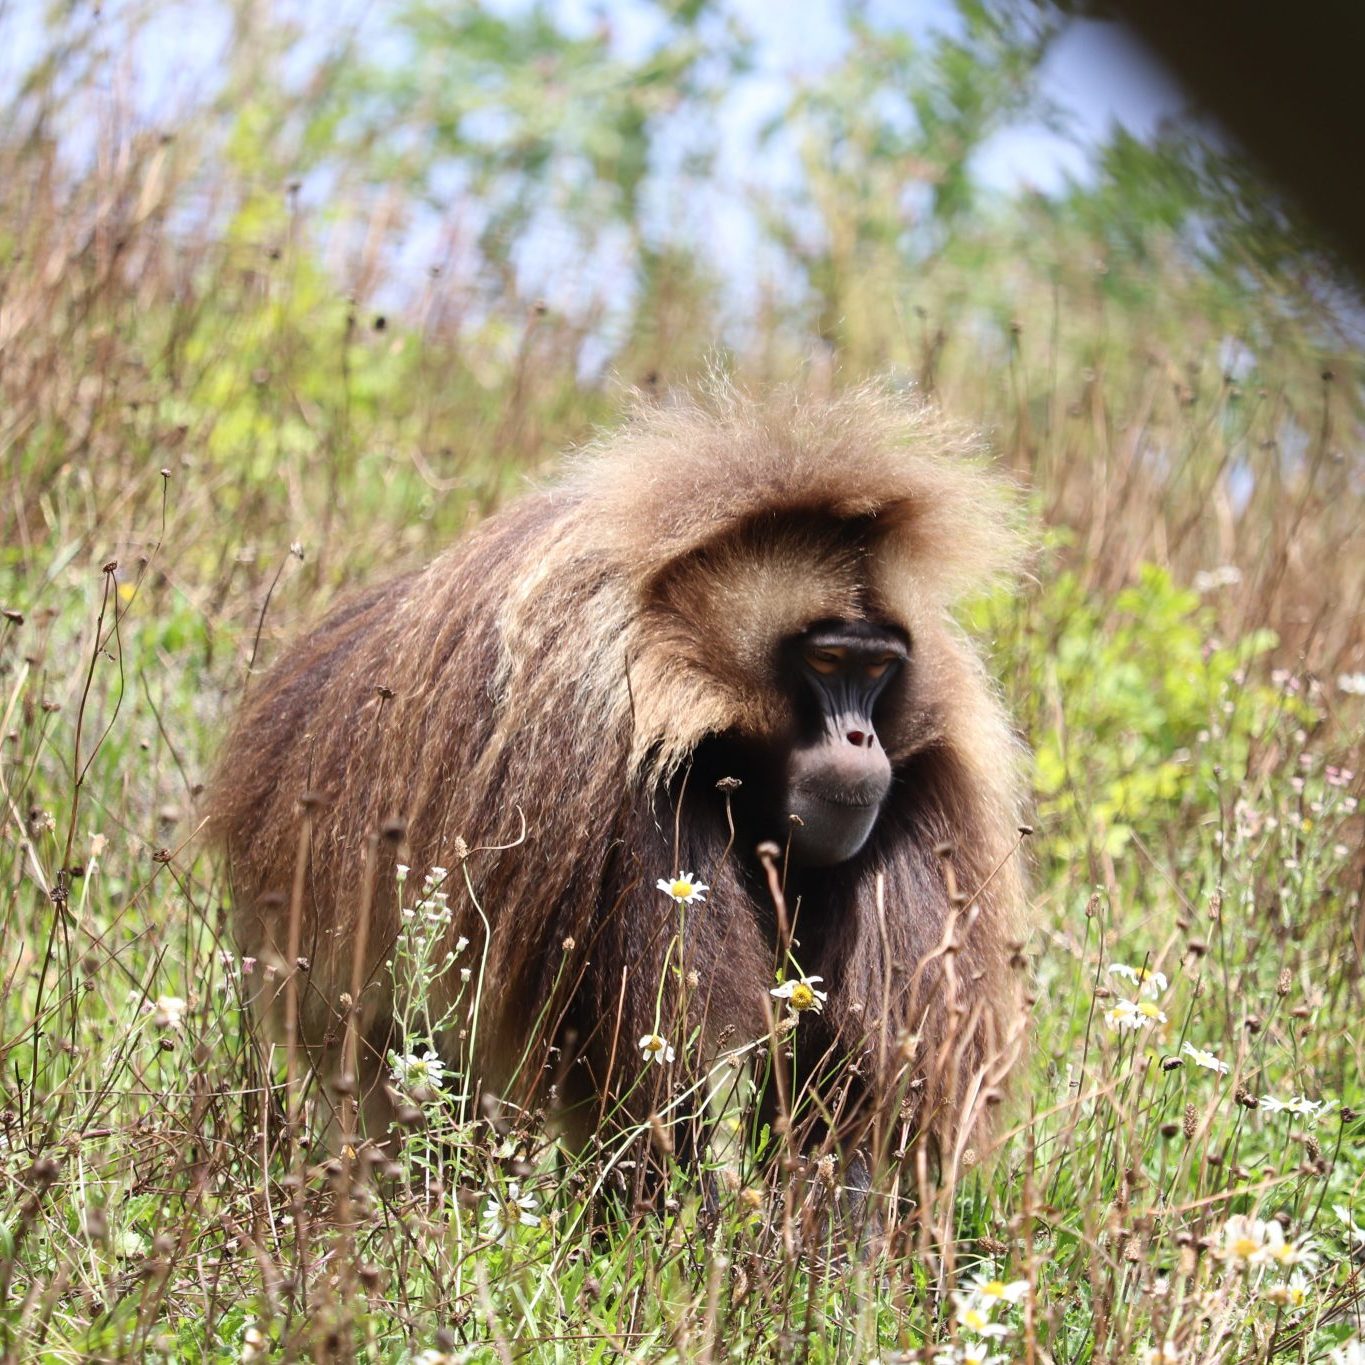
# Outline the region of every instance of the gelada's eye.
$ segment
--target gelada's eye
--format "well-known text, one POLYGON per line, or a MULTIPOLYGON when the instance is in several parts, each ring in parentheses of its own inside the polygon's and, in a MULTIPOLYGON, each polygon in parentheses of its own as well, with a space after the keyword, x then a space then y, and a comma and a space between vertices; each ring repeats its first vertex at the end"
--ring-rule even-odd
POLYGON ((896 661, 896 656, 888 655, 866 665, 866 672, 869 677, 875 679, 880 678, 896 661))
POLYGON ((840 668, 843 662, 843 658, 839 653, 829 650, 807 650, 805 654, 805 660, 814 671, 823 675, 831 675, 840 668))

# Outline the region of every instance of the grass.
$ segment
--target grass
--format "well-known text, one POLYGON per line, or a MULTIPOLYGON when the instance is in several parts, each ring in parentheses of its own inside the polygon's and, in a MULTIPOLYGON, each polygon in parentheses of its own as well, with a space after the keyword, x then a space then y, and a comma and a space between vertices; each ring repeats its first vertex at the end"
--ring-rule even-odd
MULTIPOLYGON (((472 281, 450 271, 381 313, 372 276, 353 297, 319 264, 324 226, 297 207, 287 215, 229 172, 206 207, 190 135, 169 145, 131 133, 79 174, 40 138, 0 143, 0 451, 0 983, 0 1351, 20 1359, 831 1360, 974 1359, 973 1312, 1008 1327, 989 1353, 1019 1361, 1321 1359, 1361 1333, 1365 1158, 1361 991, 1365 670, 1358 360, 1251 288, 1214 316, 1195 268, 1159 239, 1096 272, 1093 230, 1038 200, 974 229, 972 270, 947 253, 907 286, 889 258, 830 255, 833 279, 883 285, 896 307, 842 313, 837 384, 875 368, 912 376, 950 410, 976 419, 1030 494, 1047 543, 1022 589, 971 611, 1037 760, 1031 1043, 993 1151, 979 1151, 955 1184, 921 1184, 892 1161, 873 1180, 912 1192, 864 1252, 814 1248, 802 1231, 809 1172, 759 1169, 753 1142, 731 1153, 710 1221, 693 1171, 675 1163, 665 1209, 603 1217, 595 1195, 621 1150, 560 1155, 534 1114, 498 1127, 462 1110, 456 1077, 424 1090, 395 1170, 309 1147, 304 1101, 253 1043, 243 1006, 251 975, 225 936, 221 871, 196 843, 195 795, 251 662, 267 660, 340 589, 431 555, 622 406, 588 363, 590 329, 504 290, 471 314, 472 281), (1006 1286, 1003 1302, 967 1291, 975 1276, 1006 1286)), ((682 382, 707 362, 709 295, 684 279, 665 314, 634 319, 613 355, 617 375, 682 382)), ((726 363, 755 384, 788 375, 816 345, 811 311, 772 309, 726 363)))

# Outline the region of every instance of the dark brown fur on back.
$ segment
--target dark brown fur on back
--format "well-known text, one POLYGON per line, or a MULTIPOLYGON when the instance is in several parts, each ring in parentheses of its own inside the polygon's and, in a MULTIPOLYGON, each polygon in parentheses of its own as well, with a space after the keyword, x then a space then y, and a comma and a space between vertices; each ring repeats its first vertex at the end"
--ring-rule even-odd
MULTIPOLYGON (((428 565, 342 605, 252 684, 207 797, 211 828, 228 855, 240 950, 284 967, 304 793, 317 793, 302 900, 301 1034, 322 1069, 338 1066, 368 851, 380 829, 402 822, 402 848, 380 843, 359 1027, 374 1049, 383 1045, 391 1005, 383 965, 400 924, 393 865, 450 867, 451 935, 467 935, 485 978, 477 1055, 461 1059, 486 1089, 528 1099, 542 1060, 512 1075, 530 1044, 564 1042, 580 1057, 573 1094, 627 1088, 641 1067, 636 1039, 655 1030, 666 963, 681 917, 655 882, 685 868, 712 885, 707 901, 687 909, 683 966, 697 972, 687 1022, 671 1039, 696 1056, 766 1033, 777 946, 774 909, 751 846, 728 847, 727 807, 707 765, 727 742, 764 742, 791 727, 789 684, 778 673, 778 643, 824 619, 872 619, 902 628, 913 642, 906 684, 881 732, 896 773, 892 796, 870 843, 850 862, 803 878, 797 932, 802 970, 824 977, 825 1013, 799 1027, 858 1064, 866 1094, 913 1098, 921 1129, 960 1149, 1019 1049, 1019 995, 1008 959, 1022 932, 1022 886, 1017 864, 1018 750, 977 656, 948 619, 953 599, 1013 564, 1012 503, 960 434, 926 410, 862 390, 833 402, 721 394, 654 407, 577 458, 560 484, 520 500, 428 565), (969 899, 950 906, 947 875, 969 899)), ((640 1092, 630 1104, 642 1118, 654 1100, 640 1092)))

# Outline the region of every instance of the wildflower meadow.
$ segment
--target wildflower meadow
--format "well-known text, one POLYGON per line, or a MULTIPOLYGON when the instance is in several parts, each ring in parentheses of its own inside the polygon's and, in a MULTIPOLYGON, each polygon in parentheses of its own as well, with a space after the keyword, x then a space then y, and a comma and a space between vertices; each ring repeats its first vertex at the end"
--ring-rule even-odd
MULTIPOLYGON (((1084 148, 1085 171, 1051 187, 983 187, 974 154, 1019 120, 1055 124, 1045 58, 1072 18, 1037 6, 947 5, 940 31, 910 31, 871 7, 832 7, 830 52, 773 76, 760 20, 740 4, 396 4, 361 25, 290 6, 217 3, 0 8, 0 610, 0 1358, 47 1361, 831 1361, 965 1365, 1290 1361, 1364 1365, 1365 1343, 1365 463, 1358 285, 1236 155, 1186 128, 1141 139, 1114 128, 1084 148), (1028 1043, 988 1137, 936 1169, 905 1135, 859 1171, 794 1141, 800 1113, 760 1123, 751 1100, 842 987, 792 958, 755 986, 773 1030, 701 1057, 669 1012, 619 1044, 618 1075, 711 1105, 713 1129, 689 1154, 668 1124, 563 1142, 547 1110, 490 1112, 441 1041, 482 1027, 482 943, 446 932, 480 854, 473 830, 449 867, 399 867, 402 928, 386 958, 402 1032, 385 1056, 400 1137, 386 1149, 328 1138, 328 1111, 353 1133, 359 1097, 313 1078, 300 1051, 252 1030, 252 1002, 277 993, 279 965, 242 956, 229 935, 225 870, 203 843, 197 801, 232 712, 255 675, 350 588, 423 563, 625 413, 631 399, 719 374, 753 389, 797 379, 819 392, 874 378, 973 426, 1026 505, 1034 543, 1022 580, 963 609, 1032 758, 1027 860, 1033 928, 1018 950, 1028 1043), (632 1197, 631 1166, 643 1142, 667 1175, 647 1200, 632 1197)), ((660 920, 713 914, 710 867, 658 866, 660 920)))

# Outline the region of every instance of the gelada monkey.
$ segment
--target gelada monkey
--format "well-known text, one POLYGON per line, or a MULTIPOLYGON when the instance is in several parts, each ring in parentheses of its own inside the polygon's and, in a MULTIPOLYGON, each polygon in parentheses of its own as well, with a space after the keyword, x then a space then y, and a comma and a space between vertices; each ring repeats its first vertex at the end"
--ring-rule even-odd
MULTIPOLYGON (((817 1086, 822 1128, 865 1145, 870 1127, 916 1132, 954 1159, 999 1095, 1023 1035, 1019 961, 1025 903, 1020 865, 1021 751, 977 652, 949 617, 953 602, 1017 565, 1018 503, 964 434, 930 409, 870 388, 818 400, 788 390, 756 398, 719 385, 700 395, 656 402, 576 456, 556 483, 520 498, 419 570, 359 593, 298 639, 249 688, 208 793, 209 826, 227 854, 239 950, 273 966, 276 996, 259 1014, 284 1021, 325 1083, 351 1076, 370 1137, 388 1127, 387 1053, 396 1048, 391 972, 403 903, 432 867, 445 868, 450 939, 479 982, 478 1019, 427 1040, 480 1094, 523 1105, 548 1101, 581 1141, 610 1115, 640 1122, 677 1112, 681 1078, 745 1039, 775 1038, 797 1062, 782 1086, 787 1104, 817 1086), (685 904, 659 888, 686 871, 710 890, 685 904), (399 889, 397 864, 411 864, 413 881, 399 889)), ((451 970, 433 984, 429 1010, 438 1019, 469 984, 451 970)))

